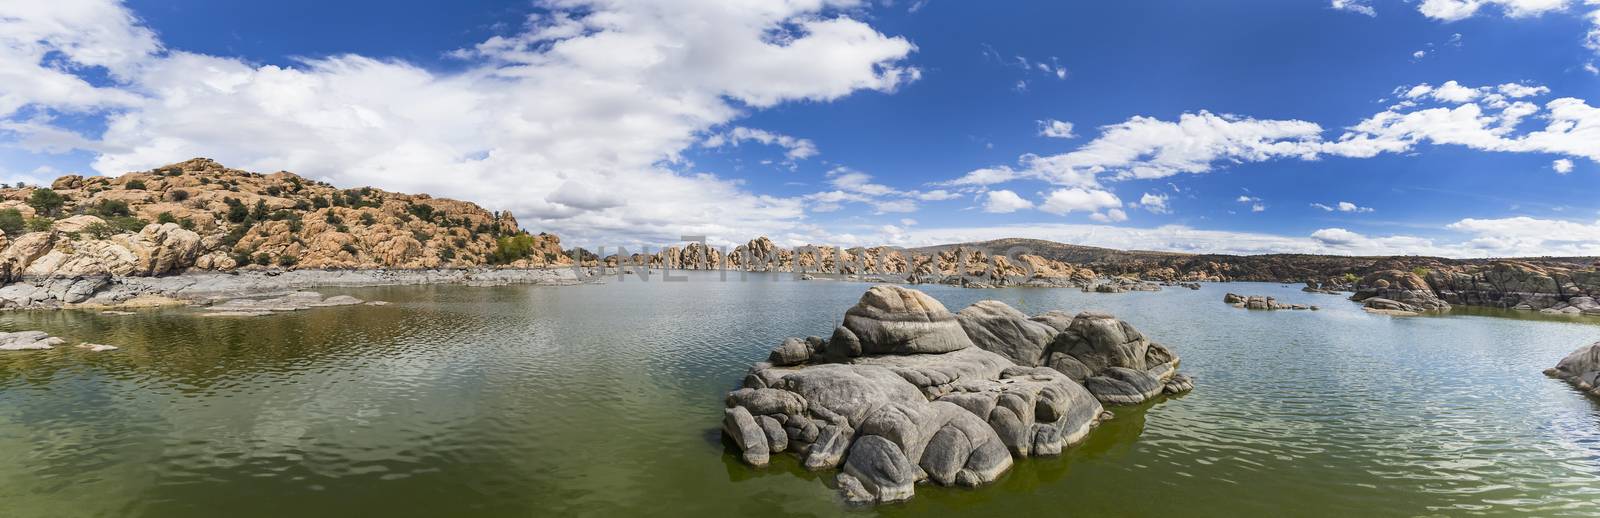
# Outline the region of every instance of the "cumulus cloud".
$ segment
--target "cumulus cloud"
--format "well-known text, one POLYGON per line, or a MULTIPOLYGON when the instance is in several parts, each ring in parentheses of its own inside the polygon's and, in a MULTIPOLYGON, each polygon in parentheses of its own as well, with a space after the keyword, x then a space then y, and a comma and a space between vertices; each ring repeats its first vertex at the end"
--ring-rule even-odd
POLYGON ((991 213, 1011 213, 1020 210, 1033 208, 1033 204, 1012 191, 1008 190, 994 190, 986 193, 986 200, 982 210, 991 213))
MULTIPOLYGON (((451 54, 464 64, 458 72, 436 72, 396 59, 343 55, 301 60, 289 66, 259 65, 239 59, 167 49, 128 9, 111 0, 63 0, 52 2, 10 2, 0 28, 0 117, 8 120, 2 138, 35 152, 59 152, 61 138, 43 140, 59 115, 90 111, 107 115, 104 131, 67 146, 92 153, 94 170, 107 174, 139 170, 194 156, 209 156, 236 167, 269 171, 285 169, 344 185, 366 185, 470 199, 497 209, 512 209, 529 228, 554 231, 574 239, 655 239, 695 233, 735 240, 804 221, 803 199, 751 194, 738 182, 694 171, 679 154, 748 112, 792 101, 828 102, 863 90, 892 91, 921 74, 904 62, 915 48, 906 38, 884 35, 852 14, 859 3, 850 0, 748 4, 706 0, 666 3, 565 0, 546 4, 517 31, 451 54), (104 80, 86 80, 88 69, 107 70, 104 80), (14 117, 26 107, 26 121, 14 117)), ((792 159, 812 155, 815 147, 751 129, 743 136, 784 146, 792 159)), ((912 208, 901 199, 879 208, 885 212, 912 208)))
POLYGON ((1169 196, 1165 194, 1159 194, 1143 193, 1137 205, 1152 213, 1159 214, 1165 214, 1170 212, 1168 203, 1169 196))
POLYGON ((1064 215, 1074 212, 1087 212, 1098 219, 1105 220, 1110 218, 1109 214, 1116 213, 1120 215, 1119 221, 1127 218, 1124 212, 1117 210, 1122 204, 1121 200, 1114 194, 1108 191, 1075 187, 1071 188, 1058 189, 1051 192, 1039 206, 1039 210, 1058 215, 1064 215), (1107 211, 1104 215, 1100 211, 1107 211))
POLYGON ((1574 169, 1574 165, 1572 161, 1568 159, 1557 159, 1552 162, 1552 169, 1559 174, 1565 175, 1569 173, 1574 169))
POLYGON ((1073 132, 1073 123, 1050 119, 1038 121, 1040 129, 1039 135, 1052 138, 1070 139, 1077 137, 1073 132))

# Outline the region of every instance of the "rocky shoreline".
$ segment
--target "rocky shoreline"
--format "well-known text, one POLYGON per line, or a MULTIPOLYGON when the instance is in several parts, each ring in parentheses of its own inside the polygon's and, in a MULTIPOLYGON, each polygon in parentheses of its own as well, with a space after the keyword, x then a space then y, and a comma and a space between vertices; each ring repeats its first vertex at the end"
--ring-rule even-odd
POLYGON ((1053 455, 1084 439, 1099 422, 1112 417, 1103 405, 1128 405, 1193 389, 1192 380, 1176 371, 1180 358, 1114 316, 1090 312, 1072 315, 1058 310, 1030 317, 999 301, 985 300, 955 313, 922 292, 891 284, 870 287, 829 337, 789 338, 753 368, 727 397, 722 428, 744 462, 756 467, 766 466, 774 453, 791 452, 810 470, 842 469, 835 479, 844 499, 857 504, 909 500, 919 482, 972 487, 992 482, 1009 469, 1016 458, 1053 455))
POLYGON ((345 288, 398 285, 455 284, 482 286, 517 284, 546 285, 570 285, 584 282, 577 269, 563 267, 546 269, 522 268, 312 270, 253 270, 222 272, 198 271, 155 277, 129 276, 108 276, 24 278, 0 288, 0 309, 122 308, 173 305, 206 304, 231 299, 280 295, 312 288, 345 288))

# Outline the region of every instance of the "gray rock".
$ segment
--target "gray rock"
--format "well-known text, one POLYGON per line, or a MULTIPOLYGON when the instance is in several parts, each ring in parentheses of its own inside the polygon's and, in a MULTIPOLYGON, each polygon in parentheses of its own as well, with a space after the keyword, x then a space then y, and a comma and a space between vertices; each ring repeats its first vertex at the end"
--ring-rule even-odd
POLYGON ((878 503, 908 500, 914 493, 914 486, 917 476, 917 468, 908 460, 903 452, 893 443, 881 436, 868 435, 858 439, 850 449, 849 455, 844 464, 844 473, 857 478, 878 503))
POLYGON ((770 452, 768 438, 749 411, 742 407, 734 407, 726 409, 723 425, 724 432, 732 439, 742 452, 742 459, 749 465, 759 467, 767 465, 770 459, 770 452))
POLYGON ((949 352, 972 346, 971 342, 956 319, 941 303, 919 291, 892 285, 877 285, 869 289, 855 306, 846 312, 843 326, 851 331, 860 341, 862 354, 916 354, 949 352))
POLYGON ((813 352, 811 344, 804 340, 797 338, 788 338, 778 347, 769 354, 768 362, 778 366, 791 366, 803 363, 812 356, 813 352))
POLYGON ((53 337, 42 331, 20 331, 18 332, 0 332, 0 351, 35 350, 46 350, 65 341, 61 339, 53 337))
POLYGON ((1002 302, 994 300, 984 300, 962 310, 957 315, 958 322, 973 344, 982 349, 997 353, 1020 365, 1039 365, 1044 359, 1046 350, 1051 340, 1057 332, 1048 325, 1029 319, 1026 315, 1002 302))
POLYGON ((757 423, 764 433, 768 441, 769 449, 770 453, 781 453, 786 449, 789 442, 788 435, 779 421, 772 416, 764 415, 754 417, 757 423))
POLYGON ((1083 385, 1098 399, 1104 404, 1117 405, 1134 405, 1161 393, 1164 387, 1162 381, 1144 371, 1119 367, 1111 367, 1086 380, 1083 385))
POLYGON ((1595 396, 1600 396, 1600 341, 1592 344, 1579 348, 1565 357, 1553 368, 1546 370, 1544 374, 1564 380, 1578 389, 1595 396))

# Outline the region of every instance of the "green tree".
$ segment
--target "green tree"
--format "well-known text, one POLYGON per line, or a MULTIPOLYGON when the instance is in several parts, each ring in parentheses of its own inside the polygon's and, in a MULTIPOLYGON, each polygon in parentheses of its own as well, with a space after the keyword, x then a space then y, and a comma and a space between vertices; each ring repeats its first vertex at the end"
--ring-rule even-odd
POLYGON ((33 190, 27 202, 29 206, 33 208, 40 214, 46 216, 54 216, 61 208, 65 203, 65 198, 51 189, 45 188, 41 188, 33 190))

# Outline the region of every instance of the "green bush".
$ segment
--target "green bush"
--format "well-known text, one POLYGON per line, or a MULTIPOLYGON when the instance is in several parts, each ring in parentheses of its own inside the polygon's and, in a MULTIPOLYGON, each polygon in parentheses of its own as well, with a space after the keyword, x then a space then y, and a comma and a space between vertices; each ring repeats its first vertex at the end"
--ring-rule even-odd
POLYGON ((53 218, 46 217, 35 217, 27 219, 27 226, 30 231, 49 231, 54 222, 53 218))
POLYGON ((178 219, 174 215, 169 212, 162 212, 157 215, 156 223, 160 224, 173 223, 178 223, 178 219))
POLYGON ((181 203, 189 199, 191 194, 187 190, 179 189, 175 189, 167 192, 166 197, 172 201, 181 203))
POLYGON ((352 244, 345 244, 340 247, 342 251, 349 254, 353 257, 357 257, 359 254, 359 249, 352 244))
POLYGON ((139 218, 127 216, 109 218, 109 223, 114 227, 123 231, 134 232, 138 232, 148 225, 147 221, 139 218))
POLYGON ((299 260, 295 256, 289 255, 282 255, 278 257, 278 265, 286 268, 295 266, 299 260))
POLYGON ((105 239, 110 237, 119 233, 117 228, 105 222, 96 222, 88 225, 83 228, 82 232, 87 234, 96 239, 105 239))
POLYGON ((124 184, 124 189, 129 190, 142 190, 146 189, 146 184, 140 180, 135 179, 129 181, 124 184))
POLYGON ((1426 277, 1430 271, 1427 267, 1417 266, 1412 269, 1411 272, 1416 275, 1420 277, 1426 277))
POLYGON ((229 208, 226 218, 229 222, 236 223, 243 223, 249 216, 249 210, 238 200, 234 198, 228 197, 223 200, 229 208))
POLYGON ((0 230, 9 236, 16 236, 22 233, 26 227, 26 221, 18 209, 4 209, 0 211, 0 230))
POLYGON ((36 212, 44 216, 54 216, 65 203, 64 197, 50 189, 46 188, 41 188, 33 190, 27 202, 30 207, 34 208, 36 212))
POLYGON ((361 213, 360 220, 362 224, 367 226, 371 226, 376 224, 376 218, 372 214, 368 213, 361 213))
POLYGON ((120 200, 104 199, 97 204, 89 208, 86 212, 90 214, 106 218, 129 216, 131 212, 127 203, 120 200))
POLYGON ((266 266, 271 264, 271 258, 268 254, 264 253, 260 253, 255 256, 254 259, 255 264, 262 266, 266 266))
POLYGON ((424 221, 432 221, 435 211, 433 206, 426 204, 414 204, 407 208, 411 214, 417 218, 424 221))
POLYGON ((497 238, 496 249, 489 258, 494 264, 504 264, 532 256, 534 245, 534 239, 526 234, 497 238))
POLYGON ((194 230, 196 226, 195 222, 191 218, 186 217, 179 219, 178 223, 181 228, 188 230, 194 230))

